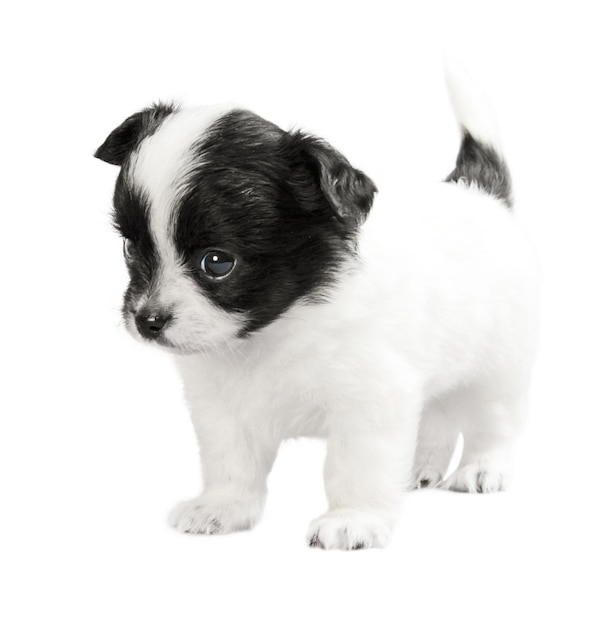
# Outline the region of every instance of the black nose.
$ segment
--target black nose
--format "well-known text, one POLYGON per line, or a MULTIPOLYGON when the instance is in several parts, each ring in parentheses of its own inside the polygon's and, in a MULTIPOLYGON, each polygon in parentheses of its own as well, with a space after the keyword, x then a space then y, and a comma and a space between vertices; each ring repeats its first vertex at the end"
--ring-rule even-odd
POLYGON ((147 339, 154 339, 158 337, 163 329, 167 324, 172 316, 168 315, 164 315, 157 313, 143 313, 135 316, 136 325, 140 334, 147 339))

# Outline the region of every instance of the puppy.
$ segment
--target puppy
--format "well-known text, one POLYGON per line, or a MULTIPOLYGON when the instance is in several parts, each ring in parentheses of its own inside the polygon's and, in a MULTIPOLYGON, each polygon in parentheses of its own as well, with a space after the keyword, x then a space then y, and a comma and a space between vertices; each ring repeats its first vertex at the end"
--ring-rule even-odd
POLYGON ((444 182, 424 185, 405 182, 400 197, 387 199, 380 195, 369 218, 377 188, 370 178, 324 141, 301 132, 287 132, 247 110, 233 107, 182 108, 158 103, 129 117, 109 135, 94 156, 120 167, 114 195, 114 222, 124 241, 124 254, 130 279, 124 298, 123 319, 132 335, 173 352, 181 376, 200 448, 205 488, 202 495, 175 508, 169 522, 182 532, 213 534, 248 529, 260 519, 266 496, 266 481, 282 439, 301 436, 326 437, 328 446, 324 473, 329 509, 309 525, 309 545, 343 550, 386 546, 405 488, 439 486, 468 493, 504 490, 510 478, 514 443, 525 413, 536 335, 538 276, 536 256, 511 215, 511 185, 492 116, 483 98, 465 75, 454 70, 448 76, 449 91, 463 136, 455 168, 444 182), (464 439, 463 455, 456 473, 444 480, 460 432, 464 439))

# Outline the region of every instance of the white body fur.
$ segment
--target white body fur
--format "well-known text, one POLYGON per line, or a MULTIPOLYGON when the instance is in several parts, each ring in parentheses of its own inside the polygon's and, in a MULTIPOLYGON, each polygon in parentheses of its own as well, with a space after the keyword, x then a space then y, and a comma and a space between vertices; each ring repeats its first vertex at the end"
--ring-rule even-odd
POLYGON ((500 203, 475 189, 442 184, 412 188, 400 199, 406 210, 394 216, 380 197, 369 221, 363 226, 360 243, 361 265, 347 271, 328 304, 300 305, 231 353, 177 357, 200 445, 206 490, 203 496, 176 508, 171 521, 183 531, 211 532, 249 527, 263 511, 266 478, 282 438, 308 435, 329 437, 325 475, 330 511, 313 522, 309 535, 327 547, 384 546, 397 513, 403 487, 421 480, 441 482, 460 432, 464 433, 465 446, 461 464, 446 485, 465 491, 493 491, 504 487, 510 476, 512 449, 524 415, 536 335, 535 320, 538 286, 536 257, 512 217, 500 203))
MULTIPOLYGON (((143 143, 130 168, 153 199, 151 221, 154 236, 162 252, 163 276, 153 297, 174 303, 181 319, 166 332, 175 346, 187 346, 199 337, 217 338, 222 347, 177 358, 201 451, 205 490, 200 497, 176 506, 169 521, 184 532, 227 532, 251 527, 261 515, 266 493, 266 480, 281 441, 288 437, 319 436, 329 439, 324 478, 330 509, 310 525, 309 542, 329 548, 379 547, 385 545, 397 515, 403 489, 416 484, 438 484, 443 480, 459 433, 464 434, 464 452, 457 471, 443 483, 452 489, 484 492, 504 489, 510 477, 514 442, 525 414, 530 372, 535 348, 538 275, 536 258, 513 217, 502 203, 474 187, 444 183, 406 186, 400 198, 379 197, 359 237, 359 260, 346 267, 325 303, 299 303, 267 327, 245 340, 233 339, 237 322, 188 286, 175 257, 169 236, 173 202, 167 196, 168 188, 179 194, 179 181, 170 186, 158 182, 175 178, 159 172, 168 161, 145 156, 153 144, 176 141, 163 128, 143 143)), ((478 140, 497 147, 497 132, 487 109, 469 96, 471 86, 462 89, 459 75, 448 80, 459 123, 473 132, 478 140)), ((174 114, 184 128, 214 115, 174 114)))

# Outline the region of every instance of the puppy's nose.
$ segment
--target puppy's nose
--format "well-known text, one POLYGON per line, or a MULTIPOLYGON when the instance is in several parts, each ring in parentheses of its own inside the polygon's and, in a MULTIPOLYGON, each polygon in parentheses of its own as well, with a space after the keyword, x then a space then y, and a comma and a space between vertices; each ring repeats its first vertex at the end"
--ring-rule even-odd
POLYGON ((158 337, 163 329, 171 319, 171 315, 158 313, 144 312, 135 316, 136 325, 140 334, 147 339, 154 339, 158 337))

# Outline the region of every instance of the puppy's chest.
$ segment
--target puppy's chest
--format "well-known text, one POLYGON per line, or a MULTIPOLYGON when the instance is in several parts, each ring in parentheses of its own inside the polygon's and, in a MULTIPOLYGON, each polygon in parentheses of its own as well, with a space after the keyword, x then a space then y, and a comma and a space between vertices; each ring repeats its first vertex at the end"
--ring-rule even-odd
POLYGON ((324 436, 326 432, 326 408, 328 391, 320 366, 319 360, 315 355, 299 352, 279 355, 270 354, 261 359, 226 362, 212 366, 206 374, 205 388, 217 396, 218 401, 235 416, 255 428, 262 426, 269 427, 283 437, 308 436, 324 436))

